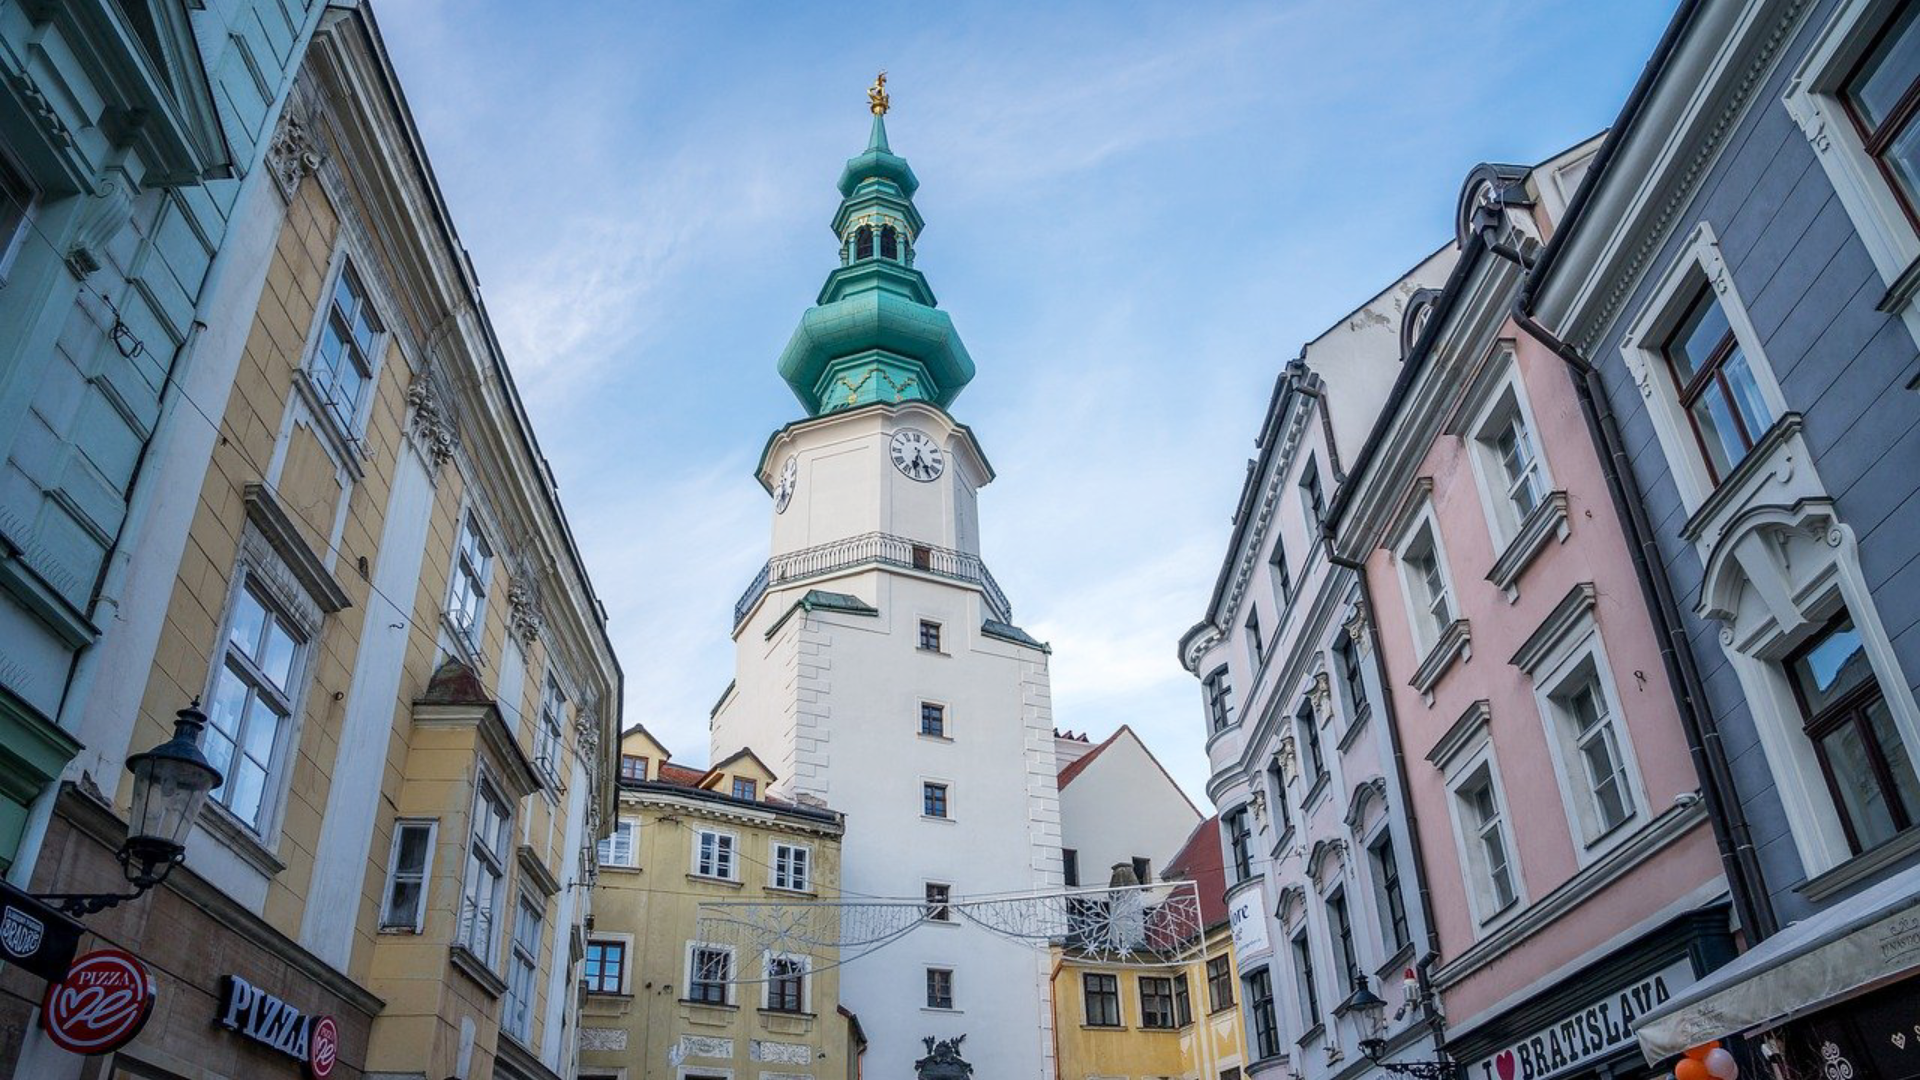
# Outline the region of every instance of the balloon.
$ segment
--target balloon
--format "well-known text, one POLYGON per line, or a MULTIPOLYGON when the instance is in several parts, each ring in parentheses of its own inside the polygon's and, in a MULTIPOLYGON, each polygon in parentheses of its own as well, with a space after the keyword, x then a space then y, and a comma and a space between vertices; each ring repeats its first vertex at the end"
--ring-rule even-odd
POLYGON ((1722 1046, 1717 1039, 1688 1049, 1684 1054, 1688 1058, 1699 1060, 1704 1060, 1711 1051, 1722 1046))
POLYGON ((1714 1080, 1707 1067, 1701 1060, 1689 1057, 1681 1059, 1676 1065, 1674 1071, 1674 1080, 1714 1080))
POLYGON ((1736 1060, 1728 1050, 1716 1046, 1701 1060, 1710 1076, 1717 1080, 1738 1080, 1739 1068, 1736 1060))

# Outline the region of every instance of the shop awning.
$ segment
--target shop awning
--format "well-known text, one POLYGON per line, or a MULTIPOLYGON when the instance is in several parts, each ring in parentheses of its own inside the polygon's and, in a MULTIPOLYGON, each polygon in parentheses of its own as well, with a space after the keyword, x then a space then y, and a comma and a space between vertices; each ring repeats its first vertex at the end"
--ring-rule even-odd
POLYGON ((1920 967, 1920 866, 1911 867, 1847 900, 1789 926, 1646 1014, 1633 1027, 1647 1060, 1657 1065, 1703 1043, 1748 1031, 1769 1028, 1920 967))

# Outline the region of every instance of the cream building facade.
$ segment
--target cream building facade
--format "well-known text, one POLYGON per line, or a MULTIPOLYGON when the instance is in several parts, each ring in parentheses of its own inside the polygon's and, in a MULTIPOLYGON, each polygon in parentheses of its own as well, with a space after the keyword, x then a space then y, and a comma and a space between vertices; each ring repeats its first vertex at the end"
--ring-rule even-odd
POLYGON ((833 951, 747 956, 731 944, 701 940, 701 904, 757 901, 830 902, 840 897, 842 819, 831 810, 781 801, 766 794, 779 779, 749 750, 739 750, 709 769, 681 768, 644 728, 635 727, 621 738, 619 807, 608 836, 599 843, 593 926, 587 937, 579 1080, 710 1080, 804 1076, 824 1079, 859 1076, 859 1023, 840 1006, 840 974, 833 951))
MULTIPOLYGON (((305 1064, 218 1022, 237 982, 338 1027, 336 1077, 417 1080, 572 1077, 595 842, 612 812, 621 678, 590 583, 369 9, 336 3, 318 21, 266 160, 239 192, 220 290, 241 316, 205 326, 145 482, 154 485, 147 537, 129 556, 118 616, 130 628, 96 644, 98 677, 32 881, 36 892, 114 889, 131 790, 124 759, 167 738, 174 712, 199 698, 209 718, 201 745, 224 776, 167 883, 140 899, 87 919, 92 944, 121 947, 146 961, 160 983, 154 1020, 107 1064, 107 1076, 268 1078, 301 1075, 305 1064)), ((6 971, 0 1021, 19 1034, 0 1070, 50 1080, 102 1074, 49 1042, 27 1021, 37 990, 6 971)))
MULTIPOLYGON (((846 816, 843 889, 850 895, 902 898, 1022 893, 1059 887, 1062 879, 1048 648, 1013 624, 1010 604, 981 559, 977 498, 994 474, 975 435, 947 409, 973 374, 972 361, 913 261, 923 222, 910 199, 919 182, 887 143, 885 90, 876 86, 870 143, 842 171, 834 226, 840 262, 780 358, 780 370, 808 414, 772 433, 756 473, 770 497, 771 559, 735 607, 736 678, 713 711, 710 747, 715 760, 752 745, 778 775, 773 794, 806 805, 830 805, 846 816)), ((842 973, 842 995, 871 1037, 868 1070, 877 1076, 906 1076, 929 1050, 923 1040, 972 1037, 961 1050, 980 1076, 1040 1079, 1053 1073, 1047 952, 961 920, 916 930, 874 957, 849 962, 842 973)))

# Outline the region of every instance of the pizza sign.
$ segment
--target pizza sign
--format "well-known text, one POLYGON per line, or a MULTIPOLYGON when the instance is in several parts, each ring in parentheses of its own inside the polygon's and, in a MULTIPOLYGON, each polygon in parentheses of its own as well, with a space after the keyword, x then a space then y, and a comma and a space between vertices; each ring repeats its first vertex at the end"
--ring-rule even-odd
POLYGON ((49 985, 41 1011, 43 1026, 50 1040, 69 1052, 85 1055, 102 1055, 125 1045, 138 1035, 151 1013, 156 995, 155 980, 135 956, 118 949, 102 949, 81 957, 73 963, 65 979, 49 985))
POLYGON ((216 1021, 223 1026, 305 1064, 308 1073, 315 1080, 327 1080, 334 1072, 339 1052, 339 1035, 336 1021, 330 1016, 312 1016, 237 975, 225 977, 222 1005, 216 1021))

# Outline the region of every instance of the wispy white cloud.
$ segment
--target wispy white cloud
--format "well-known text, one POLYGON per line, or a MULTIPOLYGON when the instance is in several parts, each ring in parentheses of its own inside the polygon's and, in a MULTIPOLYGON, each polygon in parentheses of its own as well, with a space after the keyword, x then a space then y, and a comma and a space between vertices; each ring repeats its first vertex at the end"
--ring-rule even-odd
POLYGON ((1606 123, 1664 20, 1666 0, 1600 5, 1500 2, 1469 7, 1384 2, 1188 5, 970 3, 901 9, 876 33, 820 5, 528 3, 517 0, 383 2, 379 15, 591 567, 628 679, 627 711, 693 762, 706 756, 707 710, 731 675, 730 606, 766 554, 769 506, 750 473, 766 433, 796 415, 772 362, 831 263, 832 178, 866 133, 861 91, 875 66, 890 66, 897 105, 890 133, 925 182, 918 202, 932 224, 919 258, 981 369, 955 411, 979 433, 1000 477, 981 497, 985 555, 1029 630, 1052 642, 1058 722, 1099 735, 1130 722, 1198 799, 1206 776, 1197 691, 1174 657, 1176 639, 1201 614, 1226 541, 1227 519, 1275 371, 1306 340, 1438 244, 1464 171, 1481 158, 1529 160, 1606 123))

